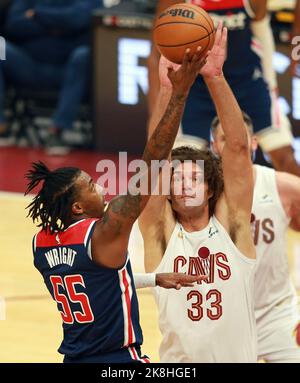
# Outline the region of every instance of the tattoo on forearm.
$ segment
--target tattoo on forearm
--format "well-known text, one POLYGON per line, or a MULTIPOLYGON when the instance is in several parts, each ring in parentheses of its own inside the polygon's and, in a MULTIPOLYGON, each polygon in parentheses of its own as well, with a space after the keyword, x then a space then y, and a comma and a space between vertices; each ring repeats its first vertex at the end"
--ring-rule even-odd
POLYGON ((186 97, 183 95, 173 95, 171 98, 163 117, 160 122, 158 126, 155 130, 147 144, 143 156, 143 160, 148 162, 154 159, 158 159, 159 160, 167 158, 173 146, 173 143, 176 137, 178 129, 180 123, 184 108, 186 97))

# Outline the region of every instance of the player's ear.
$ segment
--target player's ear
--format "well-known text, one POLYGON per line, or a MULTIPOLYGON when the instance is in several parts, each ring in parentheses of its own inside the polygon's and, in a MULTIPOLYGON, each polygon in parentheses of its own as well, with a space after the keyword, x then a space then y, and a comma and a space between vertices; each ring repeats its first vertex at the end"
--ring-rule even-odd
POLYGON ((77 215, 82 215, 84 212, 82 207, 80 203, 78 202, 74 202, 72 205, 72 214, 77 215))
POLYGON ((212 190, 211 192, 208 188, 207 195, 208 195, 208 199, 212 198, 214 194, 212 190))
POLYGON ((218 148, 215 141, 213 140, 211 140, 210 144, 210 148, 215 155, 219 157, 220 155, 218 149, 218 148))

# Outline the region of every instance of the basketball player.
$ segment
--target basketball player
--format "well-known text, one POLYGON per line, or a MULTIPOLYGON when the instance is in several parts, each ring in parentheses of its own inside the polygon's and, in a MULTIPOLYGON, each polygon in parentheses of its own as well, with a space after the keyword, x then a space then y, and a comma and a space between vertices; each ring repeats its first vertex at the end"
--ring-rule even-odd
MULTIPOLYGON (((133 224, 147 203, 149 196, 138 193, 118 196, 111 201, 106 210, 101 188, 95 184, 90 176, 80 169, 71 167, 58 169, 51 171, 42 163, 35 163, 27 174, 28 186, 26 194, 30 192, 41 183, 41 188, 29 206, 29 215, 34 221, 38 220, 41 231, 34 236, 33 244, 34 262, 35 266, 40 272, 51 295, 56 302, 63 321, 64 336, 59 352, 65 355, 64 362, 145 362, 149 360, 141 355, 142 333, 139 323, 138 305, 127 248, 129 236, 133 224)), ((145 149, 143 159, 150 166, 151 160, 167 158, 175 140, 187 96, 200 68, 204 62, 198 51, 191 59, 187 50, 182 65, 177 70, 169 69, 168 77, 172 84, 172 93, 169 103, 145 149)))
MULTIPOLYGON (((289 121, 280 109, 277 99, 277 82, 275 73, 272 67, 272 60, 274 49, 274 42, 266 7, 267 0, 190 0, 186 3, 197 4, 207 11, 215 22, 221 18, 229 31, 229 41, 226 61, 224 67, 224 74, 237 99, 240 106, 253 120, 255 132, 262 150, 269 155, 275 168, 279 170, 289 172, 300 177, 300 168, 295 160, 292 145, 292 136, 289 121)), ((182 120, 183 138, 200 137, 196 142, 202 145, 207 145, 210 141, 210 124, 216 113, 203 79, 198 78, 191 90, 182 120), (201 129, 199 129, 199 121, 201 121, 201 129)), ((157 74, 159 55, 157 50, 153 44, 149 62, 149 109, 151 114, 158 91, 159 82, 157 74)), ((184 2, 180 0, 160 0, 158 3, 157 14, 161 13, 164 9, 172 5, 184 2)))
MULTIPOLYGON (((252 228, 257 254, 257 267, 255 277, 255 309, 258 337, 258 357, 268 362, 291 362, 300 363, 300 343, 298 344, 295 330, 300 320, 298 306, 298 299, 295 289, 290 280, 288 266, 286 233, 290 223, 293 229, 300 231, 300 178, 286 173, 276 172, 272 169, 254 164, 253 171, 255 182, 252 210, 252 228)), ((212 124, 212 146, 215 153, 221 157, 227 139, 217 117, 212 124)), ((253 128, 251 120, 248 116, 244 114, 244 120, 249 132, 249 143, 253 153, 257 148, 257 141, 253 133, 253 128)))
MULTIPOLYGON (((226 135, 226 142, 223 153, 222 169, 219 160, 208 150, 200 151, 184 147, 173 150, 171 159, 181 161, 172 173, 170 198, 160 195, 151 197, 139 220, 145 246, 145 268, 147 272, 185 272, 192 275, 208 273, 208 279, 199 283, 197 287, 176 291, 155 288, 155 295, 159 311, 159 323, 163 338, 160 348, 160 358, 162 362, 257 362, 255 320, 253 304, 253 283, 255 268, 255 249, 252 238, 250 224, 253 183, 252 165, 246 130, 241 111, 222 73, 226 50, 226 33, 218 28, 215 44, 205 66, 200 71, 212 97, 226 135), (184 172, 184 160, 193 160, 193 168, 184 172), (173 189, 182 182, 182 195, 176 195, 173 189), (203 190, 204 196, 203 201, 198 199, 196 190, 203 190), (197 165, 196 160, 204 160, 204 171, 197 165)), ((159 120, 171 90, 165 72, 160 68, 161 88, 154 113, 150 123, 149 138, 158 119, 159 120)))

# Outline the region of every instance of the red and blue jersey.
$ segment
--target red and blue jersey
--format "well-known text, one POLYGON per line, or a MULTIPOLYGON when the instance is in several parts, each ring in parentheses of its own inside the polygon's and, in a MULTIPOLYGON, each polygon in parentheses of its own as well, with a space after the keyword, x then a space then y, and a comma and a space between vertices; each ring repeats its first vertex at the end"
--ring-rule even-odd
POLYGON ((216 26, 219 20, 223 20, 223 25, 228 28, 228 45, 227 58, 223 68, 225 76, 228 80, 232 80, 242 78, 251 78, 257 69, 261 70, 261 47, 258 41, 255 40, 251 29, 251 22, 255 15, 249 3, 249 0, 188 0, 187 3, 198 5, 209 13, 216 26))
POLYGON ((101 267, 91 260, 91 238, 97 219, 83 219, 71 225, 64 232, 51 234, 47 231, 40 231, 33 239, 34 265, 39 270, 50 293, 56 302, 63 321, 64 338, 58 351, 71 358, 88 358, 94 355, 104 355, 116 353, 123 349, 127 349, 131 353, 142 344, 143 339, 139 319, 138 304, 130 262, 128 258, 123 268, 117 270, 101 267))

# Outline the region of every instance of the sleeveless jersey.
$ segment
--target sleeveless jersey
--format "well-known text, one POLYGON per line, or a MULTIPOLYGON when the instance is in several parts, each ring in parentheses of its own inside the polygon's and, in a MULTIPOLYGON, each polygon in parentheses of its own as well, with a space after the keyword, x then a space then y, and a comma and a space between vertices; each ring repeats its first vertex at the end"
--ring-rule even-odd
POLYGON ((255 278, 255 309, 258 326, 264 320, 264 316, 275 308, 276 313, 280 315, 288 314, 292 310, 297 311, 297 294, 290 279, 288 263, 286 234, 289 223, 289 219, 286 215, 279 196, 277 188, 275 170, 266 167, 255 165, 256 171, 256 179, 254 193, 252 212, 252 226, 254 241, 257 251, 257 266, 255 278))
POLYGON ((253 75, 262 73, 261 59, 262 49, 258 41, 254 39, 250 26, 251 21, 255 15, 249 3, 249 0, 188 0, 185 2, 197 5, 207 11, 217 26, 219 20, 223 20, 223 25, 228 28, 228 45, 227 58, 224 65, 223 70, 225 77, 230 81, 241 78, 252 78, 253 75))
POLYGON ((142 333, 139 323, 138 303, 135 290, 130 262, 128 258, 123 268, 117 270, 98 266, 91 258, 91 238, 97 219, 84 219, 69 226, 64 232, 51 234, 45 231, 40 231, 33 239, 34 265, 39 270, 50 293, 56 302, 63 321, 64 338, 58 351, 72 358, 77 358, 116 352, 122 349, 142 345, 142 333))
POLYGON ((176 290, 162 289, 158 287, 153 289, 159 312, 159 324, 163 338, 160 348, 160 357, 162 362, 255 362, 257 358, 253 284, 256 261, 245 257, 236 247, 226 231, 214 215, 210 220, 208 226, 203 230, 189 233, 177 222, 162 260, 155 272, 180 272, 197 275, 202 273, 210 275, 208 280, 200 282, 193 287, 176 290))

